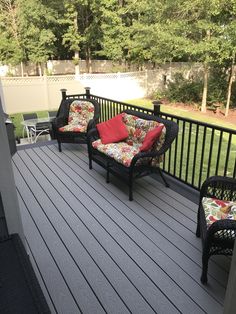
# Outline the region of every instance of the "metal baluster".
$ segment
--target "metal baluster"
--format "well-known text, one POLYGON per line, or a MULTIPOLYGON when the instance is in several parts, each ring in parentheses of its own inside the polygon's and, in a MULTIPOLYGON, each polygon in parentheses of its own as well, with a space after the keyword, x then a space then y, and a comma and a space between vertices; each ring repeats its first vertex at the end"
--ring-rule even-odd
POLYGON ((195 172, 196 161, 197 153, 197 144, 198 140, 199 128, 199 124, 197 124, 196 131, 195 141, 194 156, 193 164, 192 177, 192 186, 194 186, 195 172))
POLYGON ((229 136, 227 150, 225 162, 224 175, 225 176, 227 176, 228 163, 229 161, 230 151, 232 139, 232 133, 230 133, 229 136))
POLYGON ((223 131, 220 132, 219 144, 218 149, 217 160, 216 164, 215 175, 218 175, 219 167, 220 158, 221 150, 222 143, 223 131))
POLYGON ((202 146, 201 159, 200 164, 199 175, 198 188, 202 187, 201 186, 202 174, 203 170, 204 158, 205 147, 206 139, 206 131, 207 129, 205 125, 204 128, 203 137, 202 146))
POLYGON ((181 148, 180 162, 179 177, 182 178, 182 173, 183 161, 184 145, 184 141, 185 125, 185 121, 183 121, 182 133, 181 148))
POLYGON ((212 154, 214 142, 215 129, 213 127, 211 135, 210 147, 209 152, 208 164, 207 173, 207 179, 210 175, 210 173, 212 158, 212 154))
POLYGON ((190 153, 191 141, 192 125, 193 124, 189 123, 189 131, 188 142, 187 157, 186 169, 185 178, 185 182, 189 181, 188 180, 188 175, 189 165, 190 153))

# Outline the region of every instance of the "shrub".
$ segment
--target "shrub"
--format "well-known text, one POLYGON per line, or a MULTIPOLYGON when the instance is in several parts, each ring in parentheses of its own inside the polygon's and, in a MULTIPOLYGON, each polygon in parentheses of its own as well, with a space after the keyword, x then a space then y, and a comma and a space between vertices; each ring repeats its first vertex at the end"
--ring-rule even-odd
MULTIPOLYGON (((175 73, 173 82, 168 82, 168 88, 165 92, 164 95, 168 100, 172 102, 195 103, 201 103, 202 97, 203 85, 203 81, 198 78, 193 79, 189 80, 184 78, 182 73, 175 73)), ((208 83, 208 88, 207 101, 209 105, 216 103, 220 103, 224 104, 226 103, 228 83, 227 78, 227 72, 225 68, 212 67, 210 73, 208 83)), ((231 103, 236 107, 236 82, 234 82, 232 88, 231 103)), ((161 95, 159 91, 156 96, 161 95)))
POLYGON ((181 73, 176 73, 174 77, 174 81, 168 84, 168 88, 165 94, 165 95, 170 101, 181 102, 190 102, 195 103, 201 101, 202 87, 202 82, 198 80, 189 80, 185 79, 181 73))
POLYGON ((207 99, 208 103, 212 104, 213 103, 223 103, 226 101, 227 93, 227 83, 228 85, 227 79, 227 75, 224 68, 212 67, 210 73, 208 85, 208 92, 207 99))

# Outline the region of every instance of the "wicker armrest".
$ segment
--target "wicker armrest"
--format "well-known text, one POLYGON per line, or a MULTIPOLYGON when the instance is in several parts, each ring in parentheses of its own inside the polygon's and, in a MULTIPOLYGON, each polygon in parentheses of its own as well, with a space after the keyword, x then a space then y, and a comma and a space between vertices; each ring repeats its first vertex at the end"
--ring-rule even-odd
POLYGON ((220 176, 214 176, 207 179, 206 179, 201 188, 200 193, 200 199, 199 201, 201 202, 203 197, 210 197, 217 198, 222 200, 235 201, 236 199, 236 179, 220 176))
POLYGON ((92 118, 94 119, 89 120, 87 128, 87 132, 88 131, 95 128, 96 126, 96 119, 92 118))
POLYGON ((161 155, 159 152, 160 151, 151 151, 147 152, 141 152, 135 155, 132 160, 131 165, 132 166, 134 166, 138 160, 144 158, 149 158, 147 157, 152 158, 157 157, 161 155))
POLYGON ((65 118, 63 117, 59 117, 61 116, 57 117, 52 121, 52 125, 53 129, 57 129, 67 124, 67 122, 65 118))
POLYGON ((206 235, 206 238, 207 236, 208 240, 217 239, 218 242, 220 240, 225 241, 234 240, 236 235, 236 221, 234 220, 227 219, 223 219, 215 222, 210 226, 206 235))
POLYGON ((91 143, 99 138, 99 136, 98 132, 96 128, 93 128, 89 130, 87 135, 88 143, 91 143))

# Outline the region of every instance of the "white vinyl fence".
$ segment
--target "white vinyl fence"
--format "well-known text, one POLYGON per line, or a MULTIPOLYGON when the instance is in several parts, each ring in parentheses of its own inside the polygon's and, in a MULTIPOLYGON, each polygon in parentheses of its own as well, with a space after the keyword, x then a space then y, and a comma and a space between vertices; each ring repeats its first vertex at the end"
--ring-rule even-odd
POLYGON ((61 98, 60 88, 66 88, 68 94, 75 94, 84 93, 84 87, 91 87, 91 93, 97 95, 104 97, 122 101, 130 99, 141 98, 151 94, 158 88, 163 87, 163 70, 157 70, 155 71, 148 71, 125 73, 99 74, 84 74, 76 76, 72 75, 60 76, 26 77, 2 77, 1 80, 3 89, 6 111, 9 114, 20 112, 25 112, 56 109, 59 106, 61 98))

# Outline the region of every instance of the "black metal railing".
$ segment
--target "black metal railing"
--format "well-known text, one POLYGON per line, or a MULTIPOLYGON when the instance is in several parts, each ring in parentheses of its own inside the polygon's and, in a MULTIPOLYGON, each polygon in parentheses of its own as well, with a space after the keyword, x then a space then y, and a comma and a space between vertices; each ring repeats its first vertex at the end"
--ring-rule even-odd
POLYGON ((236 178, 236 130, 225 128, 210 124, 165 113, 161 111, 159 102, 153 102, 153 110, 125 103, 90 94, 90 89, 86 88, 86 94, 66 95, 66 90, 62 90, 62 95, 63 99, 70 98, 88 98, 97 100, 100 105, 100 121, 104 121, 111 118, 126 109, 130 109, 149 114, 159 115, 163 118, 175 121, 179 127, 179 133, 177 138, 165 155, 162 166, 163 171, 190 186, 199 190, 204 180, 210 176, 217 175, 221 175, 236 178))

